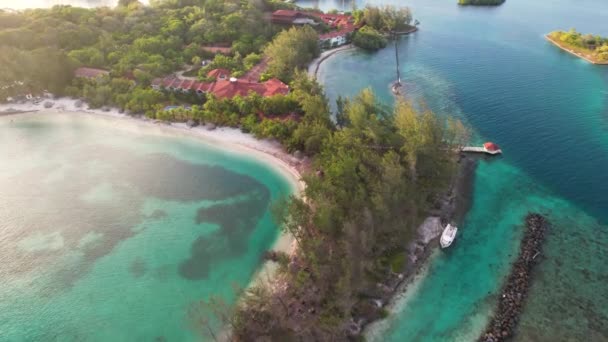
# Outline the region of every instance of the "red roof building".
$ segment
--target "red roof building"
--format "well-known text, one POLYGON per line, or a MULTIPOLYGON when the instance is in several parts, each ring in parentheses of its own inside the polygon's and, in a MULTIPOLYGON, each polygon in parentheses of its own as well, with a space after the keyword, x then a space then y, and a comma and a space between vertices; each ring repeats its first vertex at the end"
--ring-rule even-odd
POLYGON ((483 145, 486 150, 492 152, 500 150, 500 147, 497 145, 491 142, 487 142, 483 145))
POLYGON ((277 95, 285 95, 289 93, 289 87, 278 79, 274 78, 262 83, 252 82, 242 79, 226 79, 218 78, 212 83, 194 81, 168 77, 164 79, 156 79, 152 81, 152 88, 159 90, 162 88, 172 91, 181 91, 186 92, 191 90, 197 92, 198 94, 209 93, 219 98, 231 98, 237 96, 246 96, 253 92, 265 97, 277 95))
POLYGON ((74 76, 76 77, 87 78, 95 78, 107 75, 109 74, 109 71, 101 69, 90 68, 86 67, 79 67, 81 68, 77 68, 74 72, 74 76))
POLYGON ((275 78, 273 78, 261 84, 263 84, 265 88, 265 89, 263 94, 261 95, 266 97, 269 96, 278 95, 276 94, 287 95, 289 92, 289 87, 281 81, 275 78))
POLYGON ((221 69, 214 69, 210 71, 207 73, 207 77, 217 79, 215 80, 222 79, 228 79, 231 73, 229 70, 223 69, 219 68, 221 69))
POLYGON ((271 22, 278 24, 293 24, 296 19, 305 17, 305 14, 299 11, 289 10, 278 10, 274 12, 273 12, 271 16, 271 22))

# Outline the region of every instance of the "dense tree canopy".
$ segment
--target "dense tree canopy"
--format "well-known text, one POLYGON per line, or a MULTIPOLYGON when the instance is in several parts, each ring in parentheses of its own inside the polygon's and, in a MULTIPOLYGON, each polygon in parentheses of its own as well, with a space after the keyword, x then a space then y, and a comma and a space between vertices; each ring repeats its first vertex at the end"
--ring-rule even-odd
POLYGON ((387 43, 387 40, 381 33, 369 26, 364 26, 355 33, 353 39, 353 44, 358 47, 368 50, 377 50, 386 47, 387 43))
POLYGON ((23 82, 35 90, 51 88, 56 92, 69 82, 70 70, 79 65, 103 68, 112 71, 113 77, 129 76, 138 70, 152 76, 160 76, 176 70, 193 60, 208 57, 200 46, 214 44, 233 45, 234 51, 244 55, 261 51, 265 43, 270 40, 277 30, 263 18, 264 11, 271 10, 274 3, 263 0, 230 0, 152 1, 150 6, 143 6, 138 1, 122 0, 115 9, 105 7, 92 9, 79 8, 68 6, 56 6, 49 9, 37 9, 14 13, 0 12, 0 60, 8 62, 0 64, 0 88, 16 82, 23 82), (49 68, 38 67, 50 62, 49 68))
POLYGON ((608 38, 602 37, 598 35, 586 34, 582 34, 573 29, 566 31, 556 31, 549 34, 548 36, 562 44, 564 44, 570 48, 582 52, 587 55, 589 55, 601 62, 608 62, 608 38))
MULTIPOLYGON (((282 336, 286 339, 303 340, 343 340, 347 338, 344 323, 348 320, 364 292, 375 288, 378 279, 401 263, 391 263, 413 235, 415 228, 437 195, 447 185, 455 166, 454 156, 450 151, 466 138, 466 130, 459 121, 441 119, 426 108, 419 112, 411 102, 399 101, 393 111, 378 103, 373 93, 367 89, 353 99, 342 101, 345 118, 343 128, 326 132, 314 161, 315 173, 305 176, 306 187, 304 199, 292 198, 276 210, 284 228, 294 236, 298 243, 297 263, 283 269, 281 276, 289 285, 284 298, 265 294, 263 300, 242 308, 237 316, 236 334, 240 337, 282 336), (306 314, 298 313, 303 302, 306 314), (266 317, 258 320, 251 317, 266 317)), ((250 296, 259 296, 259 292, 250 292, 250 296)))
POLYGON ((381 32, 394 32, 405 31, 411 28, 412 16, 410 9, 407 7, 397 7, 388 5, 380 7, 368 5, 361 11, 356 11, 360 13, 355 13, 355 17, 357 21, 361 22, 374 29, 381 32))
POLYGON ((272 56, 268 68, 268 72, 272 75, 284 81, 290 81, 295 69, 304 67, 320 53, 318 42, 318 33, 308 25, 303 27, 293 27, 278 34, 274 40, 266 47, 265 52, 267 56, 272 56))

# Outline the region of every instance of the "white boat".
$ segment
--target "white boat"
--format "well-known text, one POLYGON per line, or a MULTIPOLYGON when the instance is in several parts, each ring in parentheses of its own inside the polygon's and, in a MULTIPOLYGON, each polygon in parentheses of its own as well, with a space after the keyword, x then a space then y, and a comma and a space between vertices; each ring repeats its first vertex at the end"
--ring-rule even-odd
POLYGON ((446 248, 450 246, 454 240, 456 236, 458 228, 457 227, 450 224, 448 224, 444 230, 441 236, 440 240, 440 244, 442 248, 446 248))

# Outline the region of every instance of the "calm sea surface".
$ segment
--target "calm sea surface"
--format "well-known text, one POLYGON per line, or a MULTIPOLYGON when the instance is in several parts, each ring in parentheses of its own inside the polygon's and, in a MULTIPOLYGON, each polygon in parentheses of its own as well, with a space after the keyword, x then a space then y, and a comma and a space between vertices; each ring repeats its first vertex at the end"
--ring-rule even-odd
POLYGON ((153 127, 141 127, 131 122, 88 115, 48 115, 0 117, 0 332, 0 341, 188 341, 201 339, 191 328, 194 321, 209 316, 196 302, 216 296, 231 304, 236 296, 232 286, 245 287, 261 263, 261 254, 274 243, 278 232, 269 215, 269 206, 272 201, 291 192, 291 186, 273 171, 249 158, 229 152, 187 136, 168 135, 153 127))
MULTIPOLYGON (((608 67, 595 66, 561 51, 545 41, 543 35, 553 30, 575 27, 580 31, 608 35, 608 3, 604 0, 554 0, 540 1, 510 0, 496 8, 457 7, 456 0, 388 0, 369 3, 408 5, 421 23, 421 31, 400 40, 401 69, 409 99, 425 101, 435 112, 461 118, 475 130, 478 142, 490 140, 500 144, 504 157, 480 161, 476 174, 472 207, 461 227, 456 243, 449 250, 438 253, 429 266, 428 275, 406 299, 400 301, 389 319, 370 330, 369 338, 380 341, 434 341, 475 340, 487 322, 487 316, 496 303, 496 295, 516 253, 526 212, 536 211, 546 214, 553 223, 516 339, 520 341, 608 341, 608 161, 608 67)), ((375 53, 356 51, 343 53, 323 64, 319 76, 331 98, 353 95, 370 86, 384 102, 393 103, 388 84, 395 79, 393 49, 386 49, 375 53)), ((324 10, 342 7, 343 1, 298 1, 301 6, 317 6, 324 10)), ((356 2, 359 9, 366 3, 356 2)))

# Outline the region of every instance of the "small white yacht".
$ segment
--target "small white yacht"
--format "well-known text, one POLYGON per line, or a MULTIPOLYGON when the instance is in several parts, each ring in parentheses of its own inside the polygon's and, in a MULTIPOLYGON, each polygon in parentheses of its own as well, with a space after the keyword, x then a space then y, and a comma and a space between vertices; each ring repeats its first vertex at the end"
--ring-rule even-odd
POLYGON ((457 227, 450 224, 448 224, 445 228, 441 236, 440 240, 440 244, 442 248, 446 248, 450 246, 454 240, 456 236, 458 228, 457 227))

